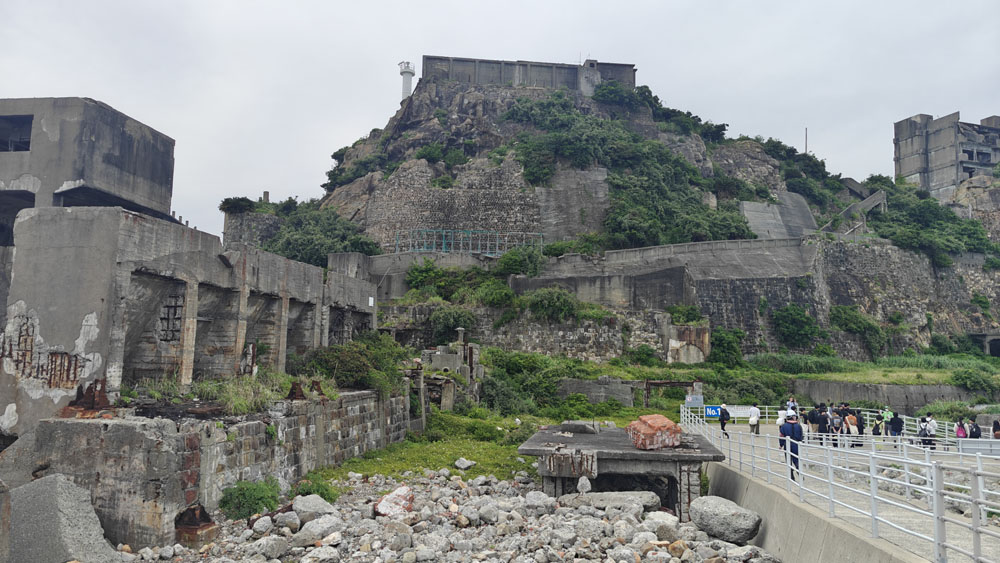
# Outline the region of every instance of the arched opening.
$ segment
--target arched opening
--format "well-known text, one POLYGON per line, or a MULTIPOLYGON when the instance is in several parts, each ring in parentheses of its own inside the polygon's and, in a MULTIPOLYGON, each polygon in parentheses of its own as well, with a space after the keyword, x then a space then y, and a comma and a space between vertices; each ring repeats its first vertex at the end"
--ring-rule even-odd
POLYGON ((988 352, 990 356, 1000 357, 1000 339, 995 339, 988 341, 988 352))

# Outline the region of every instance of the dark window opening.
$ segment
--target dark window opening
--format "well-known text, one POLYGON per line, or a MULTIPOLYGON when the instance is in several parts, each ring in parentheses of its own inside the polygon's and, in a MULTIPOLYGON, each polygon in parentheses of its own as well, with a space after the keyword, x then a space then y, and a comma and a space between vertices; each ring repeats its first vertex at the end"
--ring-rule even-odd
POLYGON ((995 357, 1000 357, 1000 339, 996 340, 992 340, 988 342, 989 355, 995 357))
POLYGON ((989 164, 991 161, 991 154, 986 152, 978 152, 976 155, 978 163, 989 164))
POLYGON ((15 190, 11 191, 0 191, 0 246, 13 246, 13 227, 17 215, 22 209, 34 207, 35 197, 33 193, 25 191, 15 190))
POLYGON ((963 166, 962 169, 962 173, 966 175, 968 179, 969 178, 971 178, 975 175, 975 170, 972 168, 963 166))
POLYGON ((0 152, 16 152, 29 151, 33 116, 31 115, 21 115, 19 116, 0 116, 0 152))
POLYGON ((970 161, 974 160, 974 151, 970 149, 971 150, 962 150, 963 155, 966 156, 964 160, 968 160, 970 161))

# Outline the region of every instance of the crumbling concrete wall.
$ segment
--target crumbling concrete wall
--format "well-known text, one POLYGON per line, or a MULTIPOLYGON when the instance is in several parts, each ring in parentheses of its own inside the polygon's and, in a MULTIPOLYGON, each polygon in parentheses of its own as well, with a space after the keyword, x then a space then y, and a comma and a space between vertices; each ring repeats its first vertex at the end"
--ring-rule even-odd
POLYGON ((634 405, 634 391, 635 387, 621 380, 603 376, 597 380, 565 379, 559 380, 557 392, 560 398, 564 398, 571 394, 582 394, 586 396, 589 402, 596 404, 612 399, 620 402, 623 406, 630 407, 634 405))
POLYGON ((270 423, 256 418, 223 428, 214 421, 152 419, 136 417, 107 419, 46 419, 37 426, 32 440, 20 440, 0 455, 0 474, 21 483, 53 473, 63 473, 89 492, 107 538, 114 543, 126 543, 134 547, 174 544, 175 517, 196 502, 214 511, 224 489, 239 480, 258 480, 273 474, 285 489, 313 468, 339 464, 344 460, 404 439, 409 425, 409 402, 407 396, 395 396, 382 400, 375 391, 349 391, 327 401, 285 401, 274 404, 268 413, 270 423))
POLYGON ((223 236, 223 241, 225 245, 236 244, 244 244, 259 247, 276 235, 284 222, 282 218, 275 215, 261 213, 247 212, 245 213, 225 213, 223 236))
POLYGON ((78 387, 105 376, 113 393, 123 384, 134 386, 147 379, 174 378, 183 386, 198 378, 231 375, 246 370, 245 352, 252 347, 259 363, 284 369, 290 335, 294 351, 327 343, 328 323, 333 309, 350 310, 347 338, 375 324, 375 287, 366 281, 339 275, 324 276, 323 270, 244 245, 223 246, 217 237, 180 225, 115 208, 30 208, 21 212, 15 232, 16 253, 0 345, 0 407, 2 432, 17 435, 33 427, 41 419, 55 414, 73 398, 78 387))
POLYGON ((33 194, 34 206, 118 205, 162 217, 169 217, 172 191, 174 140, 98 101, 86 98, 25 98, 0 100, 0 116, 32 116, 29 151, 0 153, 0 191, 11 190, 33 194))
POLYGON ((11 272, 13 264, 14 250, 13 246, 0 246, 0 326, 4 326, 6 322, 6 304, 10 286, 11 278, 11 272))

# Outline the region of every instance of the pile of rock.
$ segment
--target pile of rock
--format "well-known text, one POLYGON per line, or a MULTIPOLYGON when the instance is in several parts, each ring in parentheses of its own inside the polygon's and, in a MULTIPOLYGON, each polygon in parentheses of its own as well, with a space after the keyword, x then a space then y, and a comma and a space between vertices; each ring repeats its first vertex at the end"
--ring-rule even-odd
MULTIPOLYGON (((482 476, 467 480, 446 470, 406 476, 405 484, 377 475, 367 479, 353 474, 348 482, 336 483, 349 491, 332 504, 317 496, 297 497, 285 511, 246 522, 226 522, 219 540, 197 552, 174 554, 173 561, 189 562, 209 560, 219 563, 238 561, 324 563, 343 561, 413 563, 427 561, 545 562, 549 561, 654 562, 771 562, 777 560, 755 546, 738 545, 755 535, 761 518, 725 500, 714 497, 701 498, 691 506, 694 523, 682 524, 672 514, 655 510, 659 503, 643 497, 643 493, 595 493, 568 495, 557 500, 538 491, 524 472, 511 481, 482 476)), ((150 556, 161 556, 162 550, 151 550, 150 556)))

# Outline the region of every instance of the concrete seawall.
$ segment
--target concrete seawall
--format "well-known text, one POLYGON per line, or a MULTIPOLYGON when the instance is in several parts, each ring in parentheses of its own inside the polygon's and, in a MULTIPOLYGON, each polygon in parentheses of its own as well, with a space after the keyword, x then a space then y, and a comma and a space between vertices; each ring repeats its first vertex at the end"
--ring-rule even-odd
POLYGON ((986 393, 969 391, 953 385, 907 385, 855 383, 819 380, 795 379, 793 383, 793 390, 796 396, 808 397, 817 402, 838 401, 857 401, 862 400, 873 401, 912 416, 917 410, 934 401, 973 401, 986 393))
POLYGON ((710 494, 723 497, 760 514, 763 520, 760 531, 751 543, 773 554, 786 563, 800 563, 822 561, 849 561, 853 563, 909 563, 926 562, 923 558, 905 551, 886 540, 871 538, 865 530, 829 516, 818 508, 799 502, 797 498, 778 488, 753 479, 721 463, 711 463, 706 466, 710 484, 710 494))

